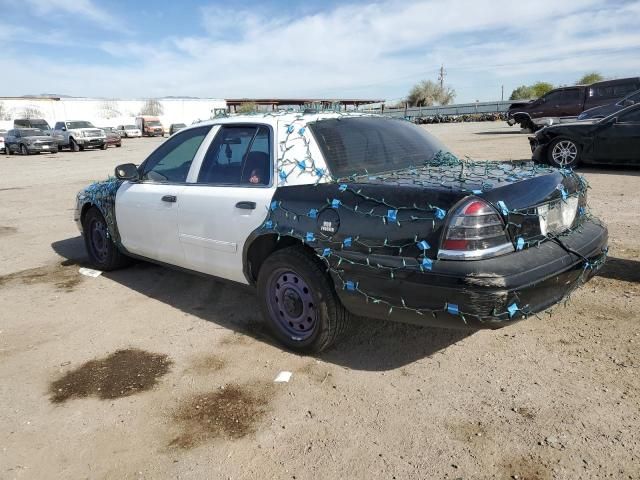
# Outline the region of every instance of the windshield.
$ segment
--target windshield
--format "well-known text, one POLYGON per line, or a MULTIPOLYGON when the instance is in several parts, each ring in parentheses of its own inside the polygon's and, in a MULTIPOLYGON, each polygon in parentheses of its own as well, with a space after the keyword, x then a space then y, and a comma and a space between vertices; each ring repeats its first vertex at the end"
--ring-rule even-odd
POLYGON ((91 128, 95 128, 91 122, 85 121, 76 121, 74 122, 67 122, 66 124, 68 129, 74 129, 91 128))
POLYGON ((376 117, 358 117, 342 118, 321 120, 308 124, 318 143, 333 176, 342 177, 367 173, 371 174, 417 166, 432 161, 439 151, 448 151, 446 147, 421 127, 404 120, 376 117))
POLYGON ((182 123, 177 123, 179 124, 174 124, 174 128, 185 128, 186 126, 186 125, 182 123))
POLYGON ((34 136, 42 136, 42 131, 38 129, 33 128, 21 129, 23 128, 17 130, 20 132, 21 137, 34 136))
POLYGON ((630 100, 636 103, 640 102, 640 90, 626 97, 624 100, 630 100))
POLYGON ((150 126, 160 126, 160 122, 158 121, 147 121, 146 124, 150 126))
POLYGON ((137 127, 133 125, 126 125, 124 128, 128 130, 131 129, 137 129, 137 127))

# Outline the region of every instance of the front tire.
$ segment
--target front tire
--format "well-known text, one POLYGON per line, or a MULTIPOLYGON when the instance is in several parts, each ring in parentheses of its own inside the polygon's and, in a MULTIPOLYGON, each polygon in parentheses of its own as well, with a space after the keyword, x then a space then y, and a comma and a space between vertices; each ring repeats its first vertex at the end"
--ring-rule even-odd
POLYGON ((93 207, 87 211, 83 220, 83 235, 87 252, 91 263, 98 269, 104 271, 109 271, 121 268, 130 263, 130 259, 123 254, 117 247, 108 233, 108 229, 107 224, 104 218, 97 208, 93 207))
POLYGON ((547 150, 547 155, 549 164, 555 167, 562 168, 576 168, 580 162, 580 146, 573 140, 566 138, 557 138, 551 142, 547 150))
POLYGON ((329 276, 318 259, 308 253, 301 247, 289 247, 275 252, 264 261, 259 273, 257 287, 262 312, 266 322, 276 339, 290 349, 302 353, 318 353, 332 345, 345 329, 350 315, 340 302, 334 289, 329 276))
POLYGON ((102 144, 100 148, 102 149, 100 150, 105 150, 109 147, 108 146, 105 142, 104 144, 102 144))
POLYGON ((29 153, 27 147, 23 144, 21 144, 20 147, 20 151, 21 155, 29 155, 29 153))
POLYGON ((69 147, 71 152, 79 152, 80 150, 80 148, 75 139, 71 138, 69 141, 69 147))

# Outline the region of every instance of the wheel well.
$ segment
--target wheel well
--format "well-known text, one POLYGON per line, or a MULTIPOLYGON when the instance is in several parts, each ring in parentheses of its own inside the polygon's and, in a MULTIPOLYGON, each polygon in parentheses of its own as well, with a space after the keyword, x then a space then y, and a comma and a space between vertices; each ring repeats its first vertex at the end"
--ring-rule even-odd
POLYGON ((91 203, 85 203, 82 208, 81 210, 80 219, 81 225, 84 225, 84 220, 86 215, 90 208, 97 208, 91 203))
POLYGON ((251 242, 246 252, 244 270, 248 279, 252 284, 256 283, 260 269, 266 258, 276 251, 285 248, 293 246, 300 245, 315 258, 316 256, 314 250, 297 238, 289 236, 279 236, 276 234, 268 234, 266 235, 261 235, 251 242))

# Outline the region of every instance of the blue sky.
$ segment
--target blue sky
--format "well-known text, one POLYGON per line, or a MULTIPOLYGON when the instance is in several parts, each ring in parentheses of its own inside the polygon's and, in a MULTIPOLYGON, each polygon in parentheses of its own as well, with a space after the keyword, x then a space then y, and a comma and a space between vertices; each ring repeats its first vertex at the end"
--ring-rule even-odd
POLYGON ((343 97, 401 99, 419 79, 436 79, 439 66, 443 63, 447 71, 446 83, 456 90, 458 102, 499 99, 504 84, 506 98, 516 86, 544 79, 558 85, 572 83, 586 72, 596 70, 609 77, 640 75, 640 0, 515 1, 511 0, 337 1, 267 1, 222 2, 172 1, 134 2, 122 0, 0 0, 0 40, 3 69, 0 73, 0 96, 46 93, 85 96, 129 98, 180 95, 221 98, 238 97, 343 97))

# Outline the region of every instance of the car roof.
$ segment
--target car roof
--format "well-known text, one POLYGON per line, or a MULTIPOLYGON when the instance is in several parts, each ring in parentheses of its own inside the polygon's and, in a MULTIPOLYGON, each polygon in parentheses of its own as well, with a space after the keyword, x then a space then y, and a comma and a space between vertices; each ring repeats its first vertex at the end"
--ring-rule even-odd
POLYGON ((238 123, 253 123, 268 124, 275 127, 278 123, 293 123, 305 125, 312 122, 325 119, 349 117, 374 116, 385 118, 380 115, 375 115, 358 112, 343 112, 326 111, 314 113, 290 112, 281 112, 234 115, 226 117, 221 117, 200 122, 189 127, 207 125, 218 125, 238 123))
POLYGON ((321 120, 350 117, 370 117, 389 118, 379 115, 366 114, 358 112, 323 112, 313 113, 291 112, 274 112, 231 116, 212 119, 195 124, 181 130, 180 134, 191 129, 209 125, 244 124, 255 124, 268 125, 276 132, 280 130, 277 140, 280 144, 275 146, 279 153, 276 158, 278 176, 275 180, 278 186, 288 186, 323 183, 333 181, 326 164, 317 144, 313 142, 301 142, 297 140, 308 135, 304 129, 309 123, 321 120), (289 130, 292 125, 294 130, 289 130))

